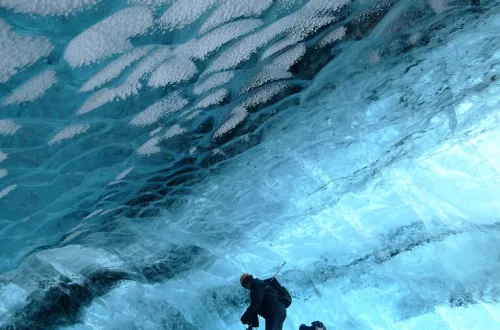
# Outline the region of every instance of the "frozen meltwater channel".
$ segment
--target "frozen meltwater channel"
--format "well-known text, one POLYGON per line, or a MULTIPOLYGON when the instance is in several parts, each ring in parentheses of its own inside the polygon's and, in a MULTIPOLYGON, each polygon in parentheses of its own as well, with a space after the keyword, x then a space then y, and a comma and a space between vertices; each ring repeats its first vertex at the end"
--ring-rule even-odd
POLYGON ((500 329, 500 145, 500 44, 500 4, 498 0, 377 0, 371 1, 327 0, 206 0, 139 0, 117 1, 83 0, 0 0, 0 269, 0 330, 15 329, 207 329, 243 329, 239 319, 249 301, 238 280, 242 272, 270 278, 284 261, 288 262, 278 277, 294 297, 283 329, 296 330, 300 324, 320 320, 330 329, 500 329))

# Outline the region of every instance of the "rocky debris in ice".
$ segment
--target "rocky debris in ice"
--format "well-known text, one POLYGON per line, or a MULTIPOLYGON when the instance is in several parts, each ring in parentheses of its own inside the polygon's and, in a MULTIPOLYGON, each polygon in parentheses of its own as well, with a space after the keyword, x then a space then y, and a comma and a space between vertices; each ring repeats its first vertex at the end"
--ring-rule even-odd
POLYGON ((135 48, 126 54, 121 56, 116 60, 112 62, 105 67, 95 75, 91 78, 80 88, 79 92, 86 92, 91 91, 99 87, 115 78, 121 74, 126 68, 130 66, 136 61, 140 59, 146 55, 154 46, 145 46, 141 47, 135 48))
POLYGON ((137 94, 142 87, 142 83, 140 81, 145 75, 149 73, 171 55, 171 50, 168 48, 161 48, 140 62, 122 85, 114 88, 104 88, 98 91, 88 98, 78 111, 77 114, 80 115, 87 113, 94 110, 107 103, 120 99, 124 100, 130 96, 137 94))
POLYGON ((71 14, 88 9, 102 1, 103 0, 25 0, 0 0, 0 6, 11 10, 17 13, 32 14, 37 14, 43 16, 68 16, 71 14))
POLYGON ((8 171, 5 169, 0 169, 0 179, 8 175, 8 171))
POLYGON ((200 34, 203 34, 214 28, 239 18, 258 16, 265 12, 272 4, 273 0, 225 0, 217 7, 203 24, 200 30, 200 34))
POLYGON ((16 124, 13 120, 7 119, 4 119, 0 120, 0 135, 8 136, 10 135, 14 135, 22 126, 16 124))
POLYGON ((247 98, 242 102, 240 106, 245 108, 249 108, 257 106, 266 102, 289 87, 289 84, 282 82, 278 82, 263 87, 252 95, 247 98))
POLYGON ((199 95, 206 92, 210 90, 221 86, 231 81, 234 77, 234 72, 228 71, 224 72, 216 73, 210 76, 201 82, 200 83, 196 83, 193 89, 193 94, 199 95))
POLYGON ((8 158, 8 154, 4 153, 5 152, 0 151, 0 163, 7 159, 8 158))
POLYGON ((347 31, 347 28, 343 26, 340 27, 335 29, 331 31, 327 34, 319 41, 318 46, 320 47, 324 47, 333 43, 337 41, 341 41, 345 36, 347 31))
POLYGON ((157 67, 151 76, 148 82, 148 86, 156 88, 178 83, 189 81, 197 72, 196 66, 191 60, 184 58, 179 57, 175 57, 169 60, 157 67))
POLYGON ((195 22, 199 18, 208 10, 219 1, 217 0, 177 0, 172 6, 168 8, 159 20, 159 22, 163 27, 164 29, 169 30, 181 29, 195 22))
POLYGON ((214 139, 219 138, 226 134, 235 128, 247 118, 248 114, 248 112, 246 108, 239 106, 234 109, 231 113, 231 115, 229 119, 223 123, 219 129, 214 133, 214 139))
POLYGON ((302 43, 293 47, 276 58, 271 62, 263 67, 261 71, 254 76, 243 88, 243 92, 247 92, 250 90, 263 85, 269 82, 284 79, 291 78, 292 74, 288 70, 304 56, 306 49, 302 43))
POLYGON ((149 133, 149 137, 153 137, 154 136, 160 132, 161 132, 163 128, 161 127, 159 127, 155 129, 149 133))
POLYGON ((54 70, 47 70, 40 74, 39 74, 13 91, 2 103, 4 105, 18 104, 20 103, 33 101, 43 96, 47 90, 51 87, 57 82, 56 73, 54 70))
POLYGON ((41 58, 49 55, 53 49, 53 47, 48 38, 39 36, 26 36, 20 35, 11 30, 11 26, 2 19, 0 19, 0 83, 5 83, 20 70, 25 67, 33 64, 41 58))
POLYGON ((177 93, 173 93, 173 94, 155 103, 150 106, 145 110, 135 116, 130 122, 131 125, 142 127, 150 125, 156 122, 166 115, 166 114, 176 112, 180 110, 188 104, 188 100, 182 97, 177 93))
POLYGON ((258 19, 248 19, 229 23, 218 28, 212 31, 199 39, 193 40, 181 45, 176 48, 175 53, 181 56, 196 59, 204 60, 211 54, 218 50, 225 44, 229 42, 253 31, 264 23, 258 19))
POLYGON ((65 127, 65 128, 58 133, 50 140, 48 144, 51 145, 60 143, 62 141, 73 138, 73 137, 84 133, 90 128, 90 124, 86 123, 84 124, 77 124, 65 127))
POLYGON ((259 31, 249 35, 237 42, 216 58, 206 70, 205 74, 234 68, 247 60, 261 48, 268 44, 271 40, 283 34, 287 34, 290 39, 287 44, 282 44, 280 49, 275 49, 265 57, 270 56, 278 51, 303 40, 323 26, 329 24, 336 19, 332 16, 316 17, 316 12, 312 10, 301 10, 293 14, 282 18, 259 31))
POLYGON ((122 10, 94 25, 80 34, 70 41, 64 52, 64 59, 72 68, 76 68, 97 62, 114 55, 133 48, 130 39, 146 32, 153 24, 153 18, 151 10, 145 7, 131 7, 122 10))
POLYGON ((6 188, 1 191, 0 192, 0 199, 1 199, 6 196, 11 192, 17 188, 17 184, 13 184, 15 185, 12 185, 6 188))
POLYGON ((222 103, 229 95, 229 91, 225 89, 219 89, 204 98, 194 106, 194 109, 202 109, 206 108, 222 103))

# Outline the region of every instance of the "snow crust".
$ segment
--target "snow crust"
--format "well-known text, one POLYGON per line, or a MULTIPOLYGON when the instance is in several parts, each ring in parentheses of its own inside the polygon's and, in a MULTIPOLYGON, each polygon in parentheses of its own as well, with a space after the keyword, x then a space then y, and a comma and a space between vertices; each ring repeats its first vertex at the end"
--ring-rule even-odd
POLYGON ((76 68, 97 62, 127 50, 132 49, 131 38, 145 33, 149 27, 153 25, 153 17, 150 9, 143 7, 131 7, 122 10, 116 13, 91 27, 80 34, 70 41, 64 53, 64 59, 72 68, 76 68))
POLYGON ((200 30, 200 34, 203 34, 214 28, 222 25, 235 19, 245 17, 259 16, 269 8, 273 2, 272 0, 250 0, 246 1, 232 0, 225 0, 218 6, 204 22, 200 30))
POLYGON ((5 83, 14 75, 26 67, 32 65, 41 58, 49 55, 53 49, 53 47, 48 38, 40 36, 30 36, 20 35, 13 31, 11 26, 2 19, 0 19, 0 43, 2 46, 0 49, 0 83, 5 83))
POLYGON ((78 135, 85 133, 90 128, 90 124, 86 123, 84 124, 79 124, 71 125, 66 127, 58 133, 49 141, 49 145, 56 144, 62 142, 62 141, 70 139, 78 135))
POLYGON ((3 100, 2 104, 5 105, 18 104, 20 103, 33 101, 43 96, 47 90, 53 86, 57 81, 56 75, 56 71, 52 70, 48 70, 34 77, 32 80, 25 83, 19 87, 3 100))
POLYGON ((33 9, 29 14, 4 7, 5 17, 0 22, 0 98, 0 329, 58 328, 69 330, 116 329, 183 329, 188 330, 241 329, 240 316, 248 305, 248 292, 239 287, 239 275, 247 271, 262 279, 273 275, 286 260, 277 277, 294 295, 283 330, 297 330, 300 324, 320 320, 330 329, 499 329, 500 237, 500 180, 500 88, 499 1, 474 4, 468 0, 421 2, 409 1, 329 1, 309 0, 244 1, 130 0, 109 4, 77 1, 33 9))
POLYGON ((80 88, 79 92, 86 92, 91 91, 112 80, 122 73, 126 68, 130 66, 136 61, 140 59, 146 55, 154 46, 144 46, 146 47, 135 48, 126 54, 121 56, 116 60, 109 64, 94 76, 90 79, 80 88))
POLYGON ((67 16, 83 10, 88 9, 99 3, 102 0, 33 0, 29 1, 7 0, 0 0, 0 6, 12 10, 17 13, 36 14, 44 16, 67 16))

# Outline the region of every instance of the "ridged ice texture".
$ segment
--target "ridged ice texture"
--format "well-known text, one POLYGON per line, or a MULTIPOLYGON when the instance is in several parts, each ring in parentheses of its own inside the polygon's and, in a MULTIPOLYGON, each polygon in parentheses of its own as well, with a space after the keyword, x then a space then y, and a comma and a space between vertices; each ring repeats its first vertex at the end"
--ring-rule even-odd
POLYGON ((30 14, 38 14, 44 16, 54 16, 56 15, 67 16, 76 12, 90 8, 103 0, 32 0, 28 1, 12 0, 0 0, 0 7, 4 7, 12 10, 15 12, 30 14))
POLYGON ((56 73, 54 70, 47 70, 26 83, 22 85, 16 89, 8 96, 7 96, 3 102, 3 105, 9 105, 13 104, 33 101, 43 96, 47 90, 53 86, 57 82, 56 73))
POLYGON ((272 0, 249 0, 245 1, 237 0, 223 0, 221 4, 215 9, 203 24, 200 30, 200 34, 203 34, 212 29, 238 18, 255 16, 259 16, 269 8, 272 4, 272 0))
POLYGON ((33 64, 41 58, 49 55, 53 48, 53 47, 48 38, 40 36, 28 36, 19 34, 12 30, 12 27, 2 19, 0 19, 0 83, 5 83, 15 74, 22 69, 33 64))
POLYGON ((248 293, 239 286, 239 275, 247 271, 261 278, 272 276, 286 260, 277 278, 289 288, 294 298, 283 330, 297 330, 300 324, 320 320, 330 329, 499 329, 500 271, 499 149, 500 1, 440 1, 382 0, 370 1, 326 0, 237 0, 0 1, 0 329, 241 329, 240 316, 247 306, 248 293))
POLYGON ((142 7, 133 7, 124 9, 86 30, 72 40, 68 45, 64 54, 64 58, 69 65, 74 68, 95 63, 115 54, 119 53, 132 48, 130 38, 143 34, 153 23, 152 13, 149 9, 142 7))

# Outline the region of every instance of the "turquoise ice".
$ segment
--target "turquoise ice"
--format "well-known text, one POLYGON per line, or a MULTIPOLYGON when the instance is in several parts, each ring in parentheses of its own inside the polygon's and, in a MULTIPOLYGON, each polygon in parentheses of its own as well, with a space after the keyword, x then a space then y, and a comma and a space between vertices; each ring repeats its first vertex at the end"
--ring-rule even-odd
POLYGON ((279 278, 294 298, 284 329, 298 329, 300 324, 320 320, 330 329, 500 329, 500 111, 500 4, 498 0, 245 0, 0 0, 0 329, 221 329, 243 329, 239 319, 249 299, 237 280, 243 271, 268 278, 286 261, 279 278))

